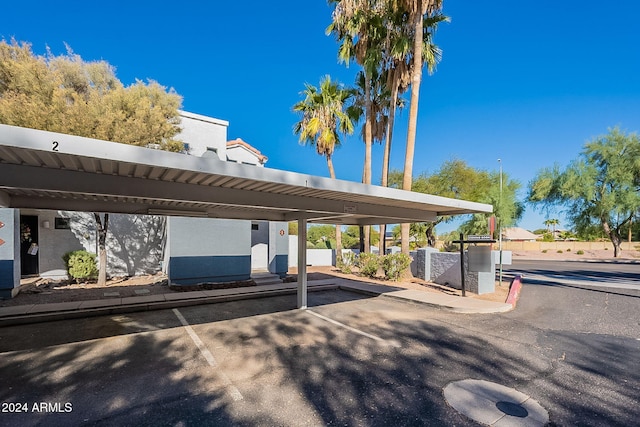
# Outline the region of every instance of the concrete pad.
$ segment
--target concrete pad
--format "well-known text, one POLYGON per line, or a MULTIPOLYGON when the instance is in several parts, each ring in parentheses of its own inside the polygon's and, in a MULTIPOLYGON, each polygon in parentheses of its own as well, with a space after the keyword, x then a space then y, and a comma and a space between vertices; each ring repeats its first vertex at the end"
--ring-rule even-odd
POLYGON ((138 295, 150 294, 149 293, 151 292, 147 289, 144 289, 140 290, 135 290, 134 293, 138 295))
POLYGON ((383 294, 384 296, 408 301, 416 302, 441 307, 448 310, 463 313, 500 313, 509 311, 513 308, 511 304, 495 302, 439 293, 415 290, 402 290, 383 294))
POLYGON ((120 293, 118 292, 105 292, 102 294, 106 297, 119 297, 120 295, 120 293))
POLYGON ((455 409, 472 420, 485 424, 495 426, 529 426, 534 427, 546 425, 549 421, 548 412, 536 401, 525 394, 506 386, 486 381, 469 379, 450 383, 444 389, 445 400, 455 409))

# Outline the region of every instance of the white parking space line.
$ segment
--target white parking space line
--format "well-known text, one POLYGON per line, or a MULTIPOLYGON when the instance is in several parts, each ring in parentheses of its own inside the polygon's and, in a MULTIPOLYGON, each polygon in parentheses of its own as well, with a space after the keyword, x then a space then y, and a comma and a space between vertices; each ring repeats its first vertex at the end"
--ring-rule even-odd
MULTIPOLYGON (((217 362, 209 350, 189 324, 180 311, 174 308, 173 311, 176 316, 179 320, 192 340, 196 345, 205 359, 211 367, 217 367, 217 362)), ((220 371, 218 373, 229 391, 233 400, 238 401, 243 399, 243 397, 239 390, 233 384, 227 375, 224 372, 220 371)))
POLYGON ((323 320, 350 331, 363 336, 374 340, 383 344, 398 348, 401 347, 399 343, 392 341, 387 340, 368 333, 352 327, 337 321, 314 312, 308 309, 307 308, 306 312, 310 314, 323 320))

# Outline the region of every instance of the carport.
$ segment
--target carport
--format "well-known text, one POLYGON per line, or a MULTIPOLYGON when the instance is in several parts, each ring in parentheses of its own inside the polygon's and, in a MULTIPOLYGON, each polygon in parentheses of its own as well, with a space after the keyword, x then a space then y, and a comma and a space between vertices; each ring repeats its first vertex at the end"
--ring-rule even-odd
POLYGON ((93 212, 186 216, 216 218, 279 221, 298 221, 298 306, 303 309, 307 304, 306 251, 306 223, 358 225, 390 224, 434 221, 438 215, 453 215, 493 211, 490 205, 328 178, 215 160, 75 136, 4 125, 0 125, 0 208, 69 210, 93 212))

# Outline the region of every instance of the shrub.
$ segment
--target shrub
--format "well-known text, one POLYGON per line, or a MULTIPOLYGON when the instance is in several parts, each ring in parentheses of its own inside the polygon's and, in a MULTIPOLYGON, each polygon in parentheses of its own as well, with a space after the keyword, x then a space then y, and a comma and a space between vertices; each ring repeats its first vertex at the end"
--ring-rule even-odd
POLYGON ((358 266, 362 275, 372 278, 376 276, 377 272, 380 267, 380 256, 376 254, 370 253, 360 253, 358 257, 358 266))
POLYGON ((583 255, 584 253, 584 251, 583 250, 579 250, 575 253, 578 255, 583 255))
POLYGON ((549 250, 546 249, 542 250, 542 253, 547 253, 548 251, 549 250))
POLYGON ((77 282, 81 280, 92 279, 96 278, 98 273, 96 265, 96 255, 84 250, 79 250, 66 253, 62 258, 65 263, 69 277, 77 282))
POLYGON ((565 251, 567 252, 571 252, 571 249, 569 248, 565 251))
POLYGON ((563 251, 561 250, 557 250, 557 253, 563 253, 563 251))
POLYGON ((342 254, 342 256, 338 256, 336 260, 336 264, 338 268, 342 273, 347 274, 351 274, 353 268, 356 264, 356 256, 354 252, 350 251, 342 254))
POLYGON ((382 257, 382 267, 384 271, 386 280, 390 280, 397 281, 400 277, 403 271, 405 271, 409 266, 411 262, 411 258, 409 255, 402 253, 397 253, 393 254, 389 254, 382 257))

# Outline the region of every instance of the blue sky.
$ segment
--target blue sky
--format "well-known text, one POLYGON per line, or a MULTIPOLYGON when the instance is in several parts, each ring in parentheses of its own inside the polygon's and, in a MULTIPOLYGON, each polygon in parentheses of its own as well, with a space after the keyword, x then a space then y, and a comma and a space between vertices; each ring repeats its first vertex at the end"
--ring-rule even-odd
MULTIPOLYGON (((453 21, 441 26, 434 41, 443 49, 443 59, 434 76, 425 77, 422 84, 414 173, 435 171, 445 161, 456 157, 479 169, 498 170, 499 157, 508 176, 520 181, 524 190, 537 171, 556 162, 563 166, 576 157, 585 142, 618 125, 627 131, 640 131, 640 28, 637 24, 640 3, 632 0, 619 0, 605 4, 592 0, 496 0, 491 2, 444 0, 444 11, 453 21)), ((228 139, 242 138, 269 156, 268 167, 327 176, 326 161, 311 148, 300 146, 292 130, 297 118, 290 107, 299 100, 305 82, 316 85, 324 74, 351 85, 359 67, 337 64, 337 46, 333 38, 324 34, 332 12, 325 1, 286 0, 275 3, 253 1, 235 2, 125 2, 48 1, 8 2, 0 15, 0 37, 31 42, 36 53, 43 54, 47 46, 56 54, 65 52, 64 42, 85 60, 105 60, 116 67, 119 79, 129 85, 136 79, 152 79, 181 93, 185 110, 230 121, 228 139)), ((356 136, 344 139, 344 146, 335 153, 334 161, 338 179, 361 180, 364 145, 356 136)), ((408 111, 400 112, 392 154, 392 167, 402 168, 408 111)), ((530 229, 541 228, 544 216, 528 207, 520 226, 530 229)), ((382 146, 374 147, 374 182, 380 179, 382 146)))

